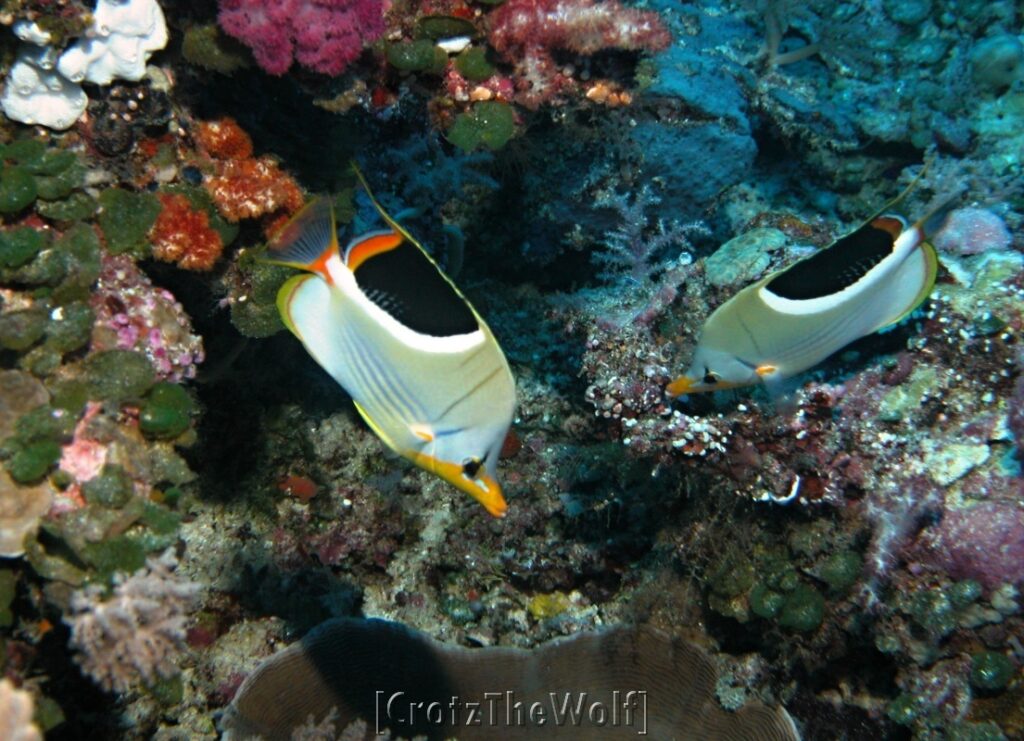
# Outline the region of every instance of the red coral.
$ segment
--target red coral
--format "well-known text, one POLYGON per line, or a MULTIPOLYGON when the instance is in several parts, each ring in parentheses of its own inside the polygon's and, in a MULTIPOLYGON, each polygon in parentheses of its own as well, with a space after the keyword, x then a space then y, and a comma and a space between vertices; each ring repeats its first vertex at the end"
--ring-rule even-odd
POLYGON ((218 19, 224 31, 250 47, 258 64, 270 74, 283 75, 295 60, 314 71, 337 76, 359 56, 364 46, 380 37, 384 31, 383 4, 381 0, 281 0, 277 2, 262 0, 221 0, 218 19))
POLYGON ((187 198, 177 194, 158 194, 163 208, 150 232, 153 254, 157 259, 167 262, 175 262, 184 269, 204 271, 210 270, 223 251, 223 243, 218 233, 209 225, 209 216, 205 211, 193 209, 187 198))
POLYGON ((492 46, 504 56, 507 61, 516 65, 519 78, 517 102, 534 109, 542 103, 556 101, 565 93, 576 89, 576 82, 561 72, 552 55, 554 49, 564 49, 583 55, 590 55, 605 49, 660 51, 670 44, 671 36, 655 12, 625 8, 616 0, 597 2, 593 0, 509 0, 491 14, 489 40, 492 46))
POLYGON ((230 221, 236 222, 241 219, 254 218, 282 210, 292 214, 302 207, 304 200, 301 190, 292 178, 282 171, 274 161, 266 157, 254 159, 230 160, 221 161, 218 173, 206 181, 204 185, 222 215, 230 221))
POLYGON ((218 121, 201 122, 198 126, 196 132, 196 139, 211 157, 218 159, 249 159, 253 153, 253 145, 251 139, 235 120, 228 116, 218 121))

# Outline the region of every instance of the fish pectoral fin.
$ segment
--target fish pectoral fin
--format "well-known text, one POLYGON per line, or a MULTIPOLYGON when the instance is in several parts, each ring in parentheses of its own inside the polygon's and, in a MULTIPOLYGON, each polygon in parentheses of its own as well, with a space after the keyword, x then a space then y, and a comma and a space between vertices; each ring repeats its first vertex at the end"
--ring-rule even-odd
POLYGON ((262 258, 264 261, 319 273, 326 275, 326 262, 330 257, 338 252, 338 245, 333 205, 328 199, 320 197, 313 200, 288 221, 268 244, 268 250, 262 258))
POLYGON ((760 378, 765 379, 774 375, 779 370, 775 365, 765 364, 756 367, 755 371, 760 378))
POLYGON ((305 273, 292 276, 279 288, 276 299, 276 305, 282 320, 285 325, 298 339, 302 340, 302 336, 297 327, 292 314, 294 301, 300 290, 307 281, 315 278, 313 274, 305 273))
POLYGON ((693 380, 686 376, 680 376, 667 385, 665 390, 669 397, 676 397, 687 394, 694 384, 693 380))

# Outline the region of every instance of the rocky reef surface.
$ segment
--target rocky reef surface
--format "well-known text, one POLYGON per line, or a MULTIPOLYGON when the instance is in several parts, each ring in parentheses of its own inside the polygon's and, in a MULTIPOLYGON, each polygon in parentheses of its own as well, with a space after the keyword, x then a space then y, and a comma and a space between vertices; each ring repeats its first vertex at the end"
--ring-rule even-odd
MULTIPOLYGON (((565 636, 633 627, 697 647, 714 674, 714 710, 782 706, 804 739, 1024 739, 1024 225, 1024 40, 1017 3, 968 0, 620 2, 616 0, 202 0, 0 0, 0 578, 0 729, 14 739, 210 739, 240 686, 261 662, 331 618, 387 618, 449 646, 533 648, 565 636), (514 372, 519 404, 498 468, 510 511, 498 520, 444 482, 390 453, 334 382, 283 327, 274 298, 293 270, 259 261, 268 240, 316 193, 332 198, 341 227, 359 234, 371 209, 348 165, 356 160, 384 206, 423 243, 490 325, 514 372), (848 233, 911 185, 910 210, 952 198, 948 222, 935 239, 940 272, 927 302, 899 325, 851 344, 775 393, 760 387, 670 399, 664 386, 686 368, 706 318, 740 289, 848 233)), ((296 738, 334 738, 331 718, 316 718, 296 738)))

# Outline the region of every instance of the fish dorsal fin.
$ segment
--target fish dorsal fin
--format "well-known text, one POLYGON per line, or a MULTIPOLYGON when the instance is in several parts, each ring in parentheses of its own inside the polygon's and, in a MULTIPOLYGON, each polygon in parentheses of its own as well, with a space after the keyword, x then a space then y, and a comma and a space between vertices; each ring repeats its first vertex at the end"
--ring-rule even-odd
POLYGON ((339 253, 333 206, 329 200, 319 196, 301 209, 274 237, 268 244, 268 250, 263 259, 269 262, 327 275, 326 264, 332 255, 339 253))

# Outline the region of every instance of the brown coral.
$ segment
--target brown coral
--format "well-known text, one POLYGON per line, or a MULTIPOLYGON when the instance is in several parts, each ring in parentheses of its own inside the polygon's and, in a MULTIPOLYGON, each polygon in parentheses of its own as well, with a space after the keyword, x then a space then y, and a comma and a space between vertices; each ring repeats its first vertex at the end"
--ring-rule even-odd
POLYGON ((303 195, 295 181, 280 169, 274 161, 267 157, 253 159, 225 160, 219 163, 217 175, 207 179, 205 187, 222 215, 230 221, 236 222, 242 219, 255 218, 282 210, 294 214, 303 204, 303 195))
POLYGON ((210 226, 208 214, 202 210, 193 208, 185 196, 176 194, 158 194, 163 207, 150 232, 153 255, 159 260, 177 263, 180 268, 191 270, 206 271, 211 269, 223 251, 223 243, 219 234, 210 226))
POLYGON ((198 126, 196 132, 196 139, 211 157, 218 159, 248 159, 252 157, 253 151, 253 145, 251 139, 235 120, 230 117, 226 117, 217 121, 201 122, 198 126))

